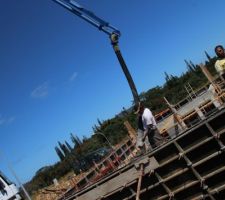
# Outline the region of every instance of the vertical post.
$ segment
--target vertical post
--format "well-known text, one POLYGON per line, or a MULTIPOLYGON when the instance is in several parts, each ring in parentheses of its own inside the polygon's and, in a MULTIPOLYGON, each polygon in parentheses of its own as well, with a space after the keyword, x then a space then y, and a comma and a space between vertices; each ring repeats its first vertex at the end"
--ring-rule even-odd
POLYGON ((182 129, 185 129, 185 126, 183 125, 183 121, 181 120, 177 114, 176 110, 169 102, 166 98, 165 96, 164 99, 166 103, 169 107, 173 113, 174 114, 174 118, 178 123, 182 129))
POLYGON ((144 165, 142 162, 140 165, 140 172, 138 181, 137 190, 136 196, 136 200, 140 200, 140 192, 141 188, 142 178, 144 171, 144 165))
POLYGON ((126 122, 125 120, 124 125, 126 128, 128 132, 130 139, 131 137, 132 142, 134 142, 135 144, 136 140, 136 132, 129 122, 127 120, 126 122))
POLYGON ((198 108, 200 107, 196 107, 195 110, 196 111, 198 115, 202 120, 206 118, 202 111, 200 111, 202 110, 198 108))
POLYGON ((222 92, 220 86, 214 83, 214 80, 212 75, 211 74, 203 64, 200 64, 200 67, 203 73, 211 84, 215 90, 215 95, 218 99, 219 103, 222 104, 222 99, 221 101, 220 93, 222 92))
POLYGON ((202 64, 200 64, 200 67, 203 73, 206 77, 208 80, 212 85, 215 89, 216 91, 216 93, 220 93, 221 92, 221 88, 216 84, 215 85, 213 77, 206 67, 202 64))

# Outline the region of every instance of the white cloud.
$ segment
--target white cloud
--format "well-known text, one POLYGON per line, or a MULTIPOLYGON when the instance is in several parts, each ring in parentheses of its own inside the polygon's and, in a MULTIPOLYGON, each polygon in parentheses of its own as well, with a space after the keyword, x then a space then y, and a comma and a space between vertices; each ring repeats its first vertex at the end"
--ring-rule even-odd
POLYGON ((31 97, 34 98, 43 98, 47 96, 48 96, 49 92, 49 86, 47 82, 44 82, 44 83, 36 87, 31 93, 31 97))
POLYGON ((13 123, 15 119, 15 117, 2 117, 0 114, 0 125, 7 125, 13 123))
POLYGON ((78 75, 78 74, 79 73, 75 72, 70 76, 69 81, 72 82, 75 80, 78 75))

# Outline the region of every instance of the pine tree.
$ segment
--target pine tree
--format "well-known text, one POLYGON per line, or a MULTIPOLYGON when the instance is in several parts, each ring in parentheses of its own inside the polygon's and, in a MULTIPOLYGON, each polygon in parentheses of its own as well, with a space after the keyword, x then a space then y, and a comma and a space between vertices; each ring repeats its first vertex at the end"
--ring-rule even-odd
POLYGON ((82 141, 78 138, 80 137, 76 136, 76 139, 79 145, 80 147, 82 143, 82 141))
POLYGON ((186 63, 188 71, 193 72, 195 71, 192 65, 190 63, 189 64, 187 60, 184 60, 185 64, 186 63))
POLYGON ((97 122, 98 120, 99 127, 103 126, 102 125, 102 123, 98 117, 97 122))
POLYGON ((195 71, 196 69, 196 65, 190 60, 189 62, 191 66, 192 66, 195 71))
POLYGON ((69 145, 67 141, 65 141, 65 143, 70 152, 73 150, 71 146, 70 147, 70 143, 69 145))
POLYGON ((61 142, 58 141, 58 144, 61 150, 62 150, 63 146, 61 143, 61 142))
POLYGON ((60 149, 56 146, 55 149, 56 152, 61 161, 64 160, 65 157, 60 149))
POLYGON ((212 58, 211 58, 207 52, 208 51, 204 51, 207 58, 209 62, 210 62, 212 58))
POLYGON ((66 146, 65 144, 61 144, 59 141, 58 143, 60 147, 60 148, 64 154, 65 156, 66 157, 70 152, 66 146))
POLYGON ((165 76, 165 78, 166 82, 170 81, 170 77, 167 72, 164 72, 165 76))
POLYGON ((70 154, 70 152, 66 145, 64 143, 62 146, 62 149, 65 155, 66 156, 70 154))
POLYGON ((94 133, 97 132, 96 128, 94 127, 96 126, 92 126, 92 130, 94 133))
POLYGON ((76 145, 76 140, 73 134, 71 132, 70 134, 70 138, 73 144, 74 144, 74 149, 76 145))
POLYGON ((82 143, 78 137, 73 135, 72 133, 70 134, 71 138, 72 143, 73 141, 74 147, 75 148, 81 145, 82 143))
POLYGON ((83 136, 83 140, 82 138, 83 143, 89 139, 85 136, 83 136))
POLYGON ((99 127, 96 125, 95 124, 92 128, 92 129, 94 133, 99 132, 101 131, 99 127))

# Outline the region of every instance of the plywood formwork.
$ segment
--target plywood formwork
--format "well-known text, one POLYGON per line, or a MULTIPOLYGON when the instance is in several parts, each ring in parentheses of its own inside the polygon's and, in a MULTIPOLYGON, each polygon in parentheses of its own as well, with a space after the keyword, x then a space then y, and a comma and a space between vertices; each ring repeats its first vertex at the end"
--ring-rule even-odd
POLYGON ((144 200, 149 200, 153 199, 164 200, 174 199, 178 200, 195 199, 216 199, 221 200, 225 199, 225 142, 225 110, 222 109, 209 118, 203 120, 190 129, 183 132, 175 138, 170 140, 165 144, 142 156, 134 159, 131 163, 111 173, 111 174, 73 194, 68 195, 60 199, 91 200, 133 200, 137 199, 144 200), (139 194, 141 195, 137 198, 137 191, 141 165, 143 165, 144 169, 142 176, 139 194))

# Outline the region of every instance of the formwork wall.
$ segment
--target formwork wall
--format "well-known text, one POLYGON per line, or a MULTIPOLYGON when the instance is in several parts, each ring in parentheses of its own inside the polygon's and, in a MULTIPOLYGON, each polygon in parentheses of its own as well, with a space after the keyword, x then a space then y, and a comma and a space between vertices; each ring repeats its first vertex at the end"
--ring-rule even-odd
MULTIPOLYGON (((165 199, 166 200, 172 199, 181 200, 192 199, 190 200, 205 199, 212 199, 225 200, 225 156, 224 152, 225 138, 225 113, 221 111, 221 113, 203 122, 192 129, 184 133, 163 147, 156 150, 151 154, 149 154, 149 157, 154 156, 158 163, 159 167, 143 176, 140 194, 140 199, 145 200, 156 199, 161 200, 165 199)), ((134 183, 120 191, 101 199, 108 200, 129 199, 133 200, 136 199, 137 179, 134 183)))
POLYGON ((88 200, 135 200, 137 195, 138 181, 140 177, 140 165, 144 159, 144 170, 142 176, 139 200, 173 200, 194 200, 203 199, 208 200, 212 199, 221 200, 225 199, 225 140, 225 111, 223 110, 213 116, 201 122, 191 129, 182 133, 162 146, 134 161, 124 168, 119 169, 108 177, 65 199, 86 200, 88 197, 88 200))

